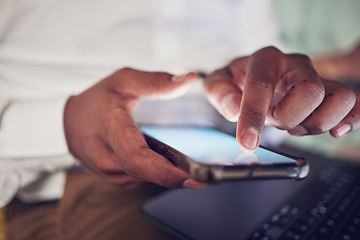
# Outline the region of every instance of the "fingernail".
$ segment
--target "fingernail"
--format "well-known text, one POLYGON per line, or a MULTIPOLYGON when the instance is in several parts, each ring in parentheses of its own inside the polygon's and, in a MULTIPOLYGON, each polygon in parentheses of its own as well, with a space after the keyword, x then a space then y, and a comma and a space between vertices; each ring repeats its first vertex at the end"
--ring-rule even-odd
POLYGON ((252 128, 247 129, 242 135, 240 140, 242 144, 243 145, 249 150, 253 150, 258 146, 259 142, 259 135, 258 131, 254 128, 250 127, 252 128))
POLYGON ((237 94, 235 94, 231 93, 222 98, 220 105, 221 108, 226 115, 227 118, 232 121, 237 121, 238 116, 240 111, 240 107, 241 97, 237 94))
POLYGON ((308 134, 308 133, 307 129, 300 125, 299 125, 294 128, 288 131, 291 134, 297 136, 303 136, 308 134))
POLYGON ((205 183, 199 182, 191 178, 186 180, 183 183, 183 187, 186 188, 195 188, 197 189, 206 187, 208 185, 205 183))
POLYGON ((348 124, 341 124, 340 127, 338 127, 335 131, 337 137, 341 137, 345 135, 350 131, 351 131, 352 127, 348 124))

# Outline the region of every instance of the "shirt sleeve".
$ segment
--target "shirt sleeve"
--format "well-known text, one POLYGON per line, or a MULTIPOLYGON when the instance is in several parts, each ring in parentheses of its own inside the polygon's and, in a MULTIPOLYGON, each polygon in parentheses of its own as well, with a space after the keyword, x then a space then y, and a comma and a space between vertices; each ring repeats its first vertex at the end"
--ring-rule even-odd
POLYGON ((27 196, 26 201, 50 199, 61 197, 64 183, 64 177, 61 173, 66 169, 74 165, 76 162, 68 150, 63 125, 63 111, 68 97, 62 97, 53 99, 19 100, 15 101, 7 100, 0 100, 0 167, 1 171, 0 184, 0 206, 5 205, 16 195, 21 196, 27 196), (52 184, 43 184, 34 191, 31 195, 21 193, 28 190, 30 185, 40 179, 45 179, 52 184))
POLYGON ((13 101, 9 101, 3 105, 1 121, 0 138, 0 157, 19 157, 55 155, 68 153, 68 150, 63 127, 63 111, 67 98, 60 98, 58 99, 47 99, 27 101, 23 100, 13 101))

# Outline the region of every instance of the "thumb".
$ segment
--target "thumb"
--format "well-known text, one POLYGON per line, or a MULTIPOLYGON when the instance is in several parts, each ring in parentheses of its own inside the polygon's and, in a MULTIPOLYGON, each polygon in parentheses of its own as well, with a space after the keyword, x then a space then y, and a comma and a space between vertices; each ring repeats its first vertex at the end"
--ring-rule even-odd
POLYGON ((123 91, 125 90, 139 97, 159 98, 162 99, 174 98, 182 95, 188 91, 198 80, 198 73, 192 72, 176 76, 170 74, 165 72, 150 72, 140 71, 133 69, 126 68, 121 71, 123 79, 126 79, 126 83, 123 87, 123 91))
POLYGON ((155 80, 151 80, 146 84, 149 84, 146 89, 150 92, 146 92, 141 96, 161 99, 166 99, 175 98, 180 96, 184 94, 190 90, 198 80, 198 74, 194 72, 184 74, 180 75, 172 75, 165 73, 153 73, 155 80))

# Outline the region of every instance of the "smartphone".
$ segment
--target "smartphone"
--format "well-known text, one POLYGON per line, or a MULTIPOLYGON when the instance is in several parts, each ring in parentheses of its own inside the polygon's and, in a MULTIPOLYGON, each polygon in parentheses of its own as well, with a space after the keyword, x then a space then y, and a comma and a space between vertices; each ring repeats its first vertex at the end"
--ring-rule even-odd
POLYGON ((212 128, 195 126, 140 126, 148 145, 152 150, 165 157, 178 167, 189 173, 191 177, 199 181, 206 182, 218 182, 226 180, 253 179, 288 179, 297 180, 305 178, 309 172, 309 164, 306 159, 275 151, 261 146, 254 152, 245 152, 240 149, 234 136, 222 132, 212 128))

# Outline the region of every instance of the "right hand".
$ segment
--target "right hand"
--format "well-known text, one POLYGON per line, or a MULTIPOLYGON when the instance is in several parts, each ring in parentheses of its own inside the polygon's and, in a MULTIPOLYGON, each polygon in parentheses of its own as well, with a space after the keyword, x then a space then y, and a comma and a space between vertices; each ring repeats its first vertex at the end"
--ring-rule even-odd
POLYGON ((299 54, 285 54, 273 47, 266 47, 249 56, 241 57, 234 60, 226 66, 213 72, 204 79, 205 92, 209 100, 224 117, 231 121, 237 121, 237 139, 240 147, 246 151, 255 151, 259 145, 265 124, 285 130, 294 135, 314 135, 330 131, 334 137, 341 137, 355 130, 360 127, 360 111, 359 94, 340 83, 323 79, 319 76, 313 67, 311 60, 307 56, 299 54))
POLYGON ((112 183, 124 186, 132 185, 140 180, 146 180, 166 187, 177 188, 204 188, 206 184, 197 182, 185 172, 176 167, 165 158, 150 149, 132 117, 132 113, 141 97, 148 97, 165 98, 179 96, 187 91, 197 81, 198 77, 196 73, 190 73, 176 77, 164 72, 145 72, 127 68, 118 71, 79 95, 70 98, 66 104, 64 116, 65 134, 70 152, 90 169, 112 183))

